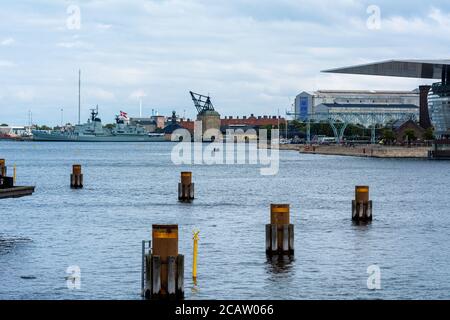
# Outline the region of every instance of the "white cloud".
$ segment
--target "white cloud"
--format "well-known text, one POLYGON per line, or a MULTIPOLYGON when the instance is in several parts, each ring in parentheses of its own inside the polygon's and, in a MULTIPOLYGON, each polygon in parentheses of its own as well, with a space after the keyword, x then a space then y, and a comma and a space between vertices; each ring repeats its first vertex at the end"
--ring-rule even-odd
POLYGON ((148 96, 147 95, 144 90, 140 89, 133 91, 129 96, 130 99, 138 99, 144 97, 148 96))
POLYGON ((95 83, 106 85, 113 87, 125 88, 127 86, 134 86, 139 85, 152 79, 152 77, 148 69, 140 68, 136 66, 128 66, 133 63, 127 60, 116 63, 105 57, 106 61, 84 62, 83 70, 85 70, 86 79, 95 83))
POLYGON ((108 30, 112 28, 112 25, 110 24, 99 23, 95 26, 99 29, 102 30, 108 30))
POLYGON ((15 42, 14 38, 11 37, 3 39, 0 43, 1 46, 10 46, 14 44, 15 42))
POLYGON ((116 98, 114 93, 100 88, 88 88, 85 90, 88 97, 91 98, 100 100, 105 101, 111 101, 115 99, 116 98))
POLYGON ((22 102, 30 102, 34 100, 36 96, 35 93, 35 89, 33 88, 21 87, 23 88, 17 88, 12 91, 12 95, 18 100, 22 102))
POLYGON ((70 41, 68 42, 61 42, 57 43, 58 48, 59 47, 71 49, 72 48, 82 48, 87 46, 87 44, 81 41, 70 41))
POLYGON ((3 67, 14 67, 15 65, 16 64, 12 62, 7 60, 0 60, 0 68, 3 67))
POLYGON ((450 26, 450 14, 445 14, 439 9, 433 7, 428 15, 428 17, 437 22, 440 27, 447 28, 447 30, 450 26))

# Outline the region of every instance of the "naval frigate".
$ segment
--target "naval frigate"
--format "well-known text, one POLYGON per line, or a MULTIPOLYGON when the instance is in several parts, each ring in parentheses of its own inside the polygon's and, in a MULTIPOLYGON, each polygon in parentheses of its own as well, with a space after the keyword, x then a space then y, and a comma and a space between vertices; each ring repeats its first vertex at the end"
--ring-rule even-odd
POLYGON ((165 140, 164 134, 153 133, 149 133, 142 127, 138 125, 131 125, 127 119, 121 114, 120 116, 116 116, 116 122, 112 128, 105 128, 102 124, 101 120, 98 116, 98 105, 96 109, 91 109, 91 116, 87 123, 76 125, 73 129, 54 130, 50 131, 44 130, 32 130, 33 140, 38 141, 62 141, 85 142, 160 142, 165 140))

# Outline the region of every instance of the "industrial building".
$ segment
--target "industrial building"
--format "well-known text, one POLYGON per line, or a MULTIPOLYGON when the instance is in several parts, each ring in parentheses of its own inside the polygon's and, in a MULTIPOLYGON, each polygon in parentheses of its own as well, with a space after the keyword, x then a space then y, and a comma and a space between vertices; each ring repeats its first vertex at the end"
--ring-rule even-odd
POLYGON ((430 158, 441 158, 450 159, 450 60, 392 60, 328 70, 324 72, 349 74, 416 78, 427 79, 440 79, 442 82, 436 82, 430 87, 421 86, 420 91, 420 99, 423 103, 427 99, 428 110, 425 110, 424 103, 421 104, 421 110, 420 115, 425 118, 429 115, 428 119, 421 119, 421 123, 426 124, 430 120, 435 129, 436 138, 433 148, 430 152, 430 158), (425 93, 427 97, 425 100, 425 93))
POLYGON ((221 127, 241 125, 242 126, 249 126, 255 128, 262 128, 268 126, 270 126, 274 128, 280 125, 286 125, 286 119, 279 116, 273 116, 275 115, 270 116, 266 115, 260 116, 255 116, 253 113, 249 116, 236 117, 230 116, 225 116, 221 121, 221 127))
POLYGON ((164 129, 165 125, 165 117, 163 116, 152 116, 150 117, 131 117, 129 120, 131 125, 138 125, 144 127, 147 132, 154 132, 158 129, 164 129))
POLYGON ((16 138, 27 137, 31 136, 31 126, 0 126, 0 139, 3 138, 16 138))
POLYGON ((197 121, 202 121, 202 136, 204 141, 208 141, 215 140, 216 136, 208 137, 205 136, 205 132, 212 130, 220 130, 220 115, 214 108, 209 96, 202 95, 191 91, 190 92, 191 97, 198 112, 197 117, 197 121))
POLYGON ((412 142, 414 141, 409 141, 407 137, 407 133, 408 131, 412 132, 416 139, 420 139, 424 135, 425 131, 425 129, 423 128, 414 121, 410 120, 409 120, 405 122, 401 121, 397 121, 393 123, 391 127, 394 133, 396 142, 402 144, 406 142, 412 142))
MULTIPOLYGON (((266 115, 260 116, 255 116, 252 114, 249 116, 226 116, 220 119, 220 124, 219 128, 222 133, 225 134, 227 129, 240 129, 245 131, 249 129, 253 129, 255 130, 262 129, 268 127, 276 128, 280 125, 286 125, 287 121, 284 117, 278 116, 270 116, 266 115)), ((194 121, 189 119, 180 119, 177 125, 188 130, 193 134, 194 128, 194 121)))
MULTIPOLYGON (((268 126, 274 128, 282 124, 286 124, 286 120, 278 116, 255 116, 252 113, 249 117, 245 116, 240 117, 226 116, 222 119, 219 113, 214 108, 209 96, 202 95, 191 91, 190 92, 191 97, 198 112, 197 117, 197 121, 201 121, 203 134, 210 129, 217 129, 223 134, 225 134, 227 129, 239 129, 246 132, 249 129, 258 129, 268 127, 268 126)), ((194 121, 182 119, 179 123, 179 125, 193 133, 194 127, 194 121)), ((208 140, 210 137, 203 137, 204 140, 208 140)))
POLYGON ((368 91, 346 90, 319 90, 311 93, 305 91, 296 96, 294 105, 295 109, 295 119, 305 121, 319 113, 339 113, 344 112, 361 113, 399 113, 416 114, 419 119, 420 93, 418 89, 411 91, 368 91))
POLYGON ((415 105, 411 104, 348 104, 328 103, 324 103, 319 105, 315 109, 316 113, 356 113, 362 114, 366 113, 370 114, 375 113, 397 113, 414 114, 418 119, 419 113, 419 107, 415 105))

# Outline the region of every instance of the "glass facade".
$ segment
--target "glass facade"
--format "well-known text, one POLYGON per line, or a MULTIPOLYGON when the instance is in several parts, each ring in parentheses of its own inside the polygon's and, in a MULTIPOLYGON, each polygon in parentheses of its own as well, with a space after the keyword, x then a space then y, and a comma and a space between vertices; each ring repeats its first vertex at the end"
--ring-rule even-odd
POLYGON ((311 93, 304 91, 295 97, 295 113, 296 119, 304 121, 310 116, 318 112, 346 112, 350 113, 354 112, 365 113, 396 113, 415 114, 418 119, 419 113, 420 98, 418 90, 410 91, 381 91, 347 90, 319 90, 311 93), (324 111, 322 105, 335 104, 336 108, 328 107, 324 111))
POLYGON ((428 102, 430 118, 435 130, 436 137, 439 138, 450 137, 450 85, 443 85, 440 83, 434 83, 432 87, 428 97, 428 102))
POLYGON ((323 104, 316 107, 316 112, 342 113, 358 113, 362 114, 366 113, 369 114, 380 113, 387 114, 391 113, 393 114, 397 114, 401 113, 406 115, 414 114, 417 120, 419 116, 419 107, 412 105, 385 105, 369 104, 365 105, 363 104, 359 105, 357 104, 353 105, 347 104, 323 104))

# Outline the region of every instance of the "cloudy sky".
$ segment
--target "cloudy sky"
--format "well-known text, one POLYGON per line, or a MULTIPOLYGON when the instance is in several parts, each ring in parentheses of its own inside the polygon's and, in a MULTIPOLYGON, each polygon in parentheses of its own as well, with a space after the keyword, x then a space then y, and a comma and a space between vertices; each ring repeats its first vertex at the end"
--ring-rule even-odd
POLYGON ((434 1, 280 0, 222 0, 116 0, 56 1, 21 0, 2 2, 0 8, 0 123, 26 124, 30 109, 35 123, 58 125, 64 108, 64 122, 77 122, 78 88, 78 69, 82 69, 82 120, 87 120, 89 108, 98 104, 104 122, 112 122, 113 116, 121 110, 137 115, 139 111, 139 96, 143 96, 144 113, 150 114, 152 109, 158 109, 161 114, 168 114, 173 110, 191 117, 196 114, 188 90, 211 95, 213 103, 221 115, 272 114, 285 111, 298 93, 304 90, 331 89, 413 89, 424 80, 325 74, 319 72, 324 69, 395 58, 450 58, 450 4, 446 1, 434 1), (371 5, 377 5, 382 19, 377 23, 371 5))

